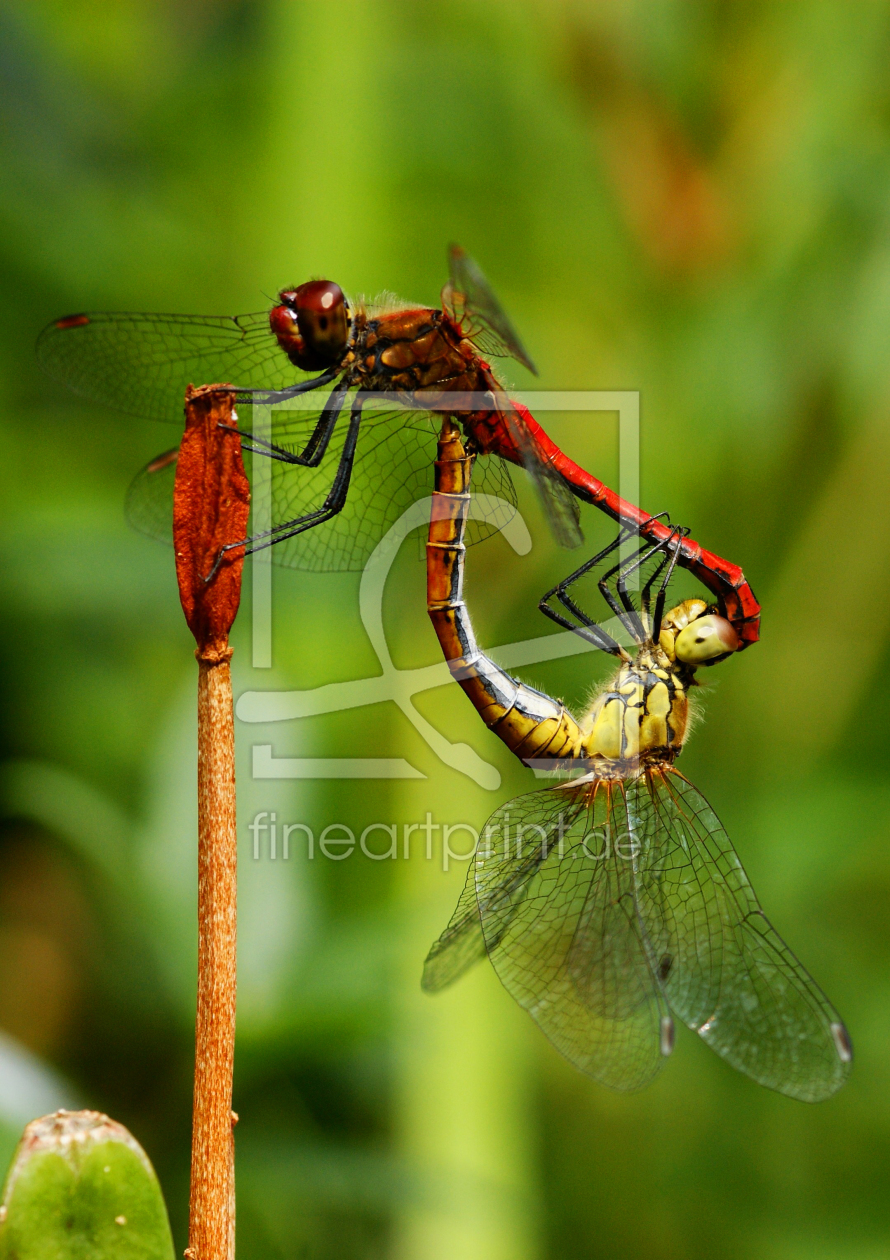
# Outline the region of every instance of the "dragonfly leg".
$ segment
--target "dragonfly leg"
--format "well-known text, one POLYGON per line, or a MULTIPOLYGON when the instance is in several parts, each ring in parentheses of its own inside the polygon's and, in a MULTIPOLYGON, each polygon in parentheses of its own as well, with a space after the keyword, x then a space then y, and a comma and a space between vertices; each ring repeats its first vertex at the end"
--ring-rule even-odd
POLYGON ((569 630, 589 642, 602 651, 628 661, 629 657, 625 650, 601 627, 592 621, 580 626, 576 625, 558 611, 547 606, 542 599, 539 605, 540 610, 557 624, 569 630))
POLYGON ((331 488, 320 506, 312 511, 261 533, 227 545, 221 549, 205 580, 210 581, 217 571, 227 552, 240 547, 245 548, 245 554, 251 554, 304 532, 338 514, 345 504, 351 476, 362 415, 362 407, 371 394, 359 394, 353 403, 345 443, 331 488))
POLYGON ((327 370, 316 377, 279 390, 266 390, 254 388, 242 388, 234 387, 237 402, 253 405, 275 405, 292 398, 319 388, 335 380, 340 371, 340 367, 336 366, 327 370))
MULTIPOLYGON (((627 658, 626 651, 586 614, 568 593, 568 588, 596 566, 628 539, 655 520, 666 517, 668 513, 660 513, 638 524, 625 525, 621 532, 609 545, 550 590, 539 603, 539 607, 548 617, 613 654, 627 658), (581 630, 548 603, 553 598, 557 599, 563 606, 585 629, 581 630)), ((638 644, 646 641, 647 631, 626 589, 627 577, 657 551, 666 551, 674 540, 685 535, 686 530, 672 530, 666 539, 654 545, 646 541, 630 559, 626 558, 609 570, 599 582, 599 589, 608 605, 638 644), (608 583, 617 574, 617 598, 608 583)), ((642 605, 648 619, 652 587, 663 571, 668 560, 666 555, 645 584, 642 593, 642 605)), ((669 572, 664 582, 657 614, 659 626, 664 602, 663 594, 676 562, 676 548, 672 548, 669 572)))
MULTIPOLYGON (((598 584, 601 593, 610 608, 635 638, 639 625, 638 619, 628 624, 627 616, 635 617, 635 610, 624 585, 619 584, 620 603, 609 587, 607 582, 623 566, 630 562, 626 558, 605 574, 598 584)), ((628 523, 623 526, 623 532, 614 542, 611 549, 615 548, 623 541, 632 536, 639 536, 643 530, 653 522, 667 516, 666 511, 646 519, 638 525, 634 523, 628 523)), ((648 540, 646 544, 642 544, 631 560, 651 552, 652 544, 648 540)))
MULTIPOLYGON (((634 555, 623 557, 619 562, 604 574, 599 583, 601 593, 615 613, 621 617, 621 609, 630 614, 636 611, 626 588, 627 577, 650 556, 659 550, 658 542, 666 542, 671 535, 667 535, 664 540, 653 541, 643 533, 653 522, 663 519, 670 525, 668 512, 662 512, 644 520, 638 525, 626 525, 624 538, 634 535, 647 540, 642 542, 634 555), (608 587, 608 582, 617 574, 619 575, 616 587, 621 603, 620 609, 608 587)), ((642 596, 645 606, 652 583, 660 570, 660 567, 643 588, 642 596)), ((615 545, 622 540, 618 538, 615 545)))
MULTIPOLYGON (((688 535, 688 528, 671 528, 671 533, 655 542, 644 544, 635 555, 626 559, 620 567, 618 563, 603 578, 604 583, 616 575, 615 587, 622 605, 637 628, 645 635, 651 633, 658 639, 658 631, 653 630, 654 623, 649 614, 652 607, 652 589, 667 566, 668 573, 658 590, 656 620, 660 629, 667 587, 677 562, 677 542, 688 535), (633 601, 628 592, 628 578, 659 552, 664 553, 645 582, 640 593, 640 617, 634 607, 633 601)), ((659 513, 670 523, 667 513, 659 513)))
POLYGON ((264 439, 250 435, 242 443, 243 449, 284 462, 304 467, 317 467, 326 452, 344 403, 350 385, 341 382, 337 384, 331 393, 313 432, 301 453, 296 454, 264 439))
MULTIPOLYGON (((599 583, 600 591, 614 609, 614 598, 610 598, 608 582, 614 577, 617 593, 625 613, 617 612, 628 630, 639 644, 645 643, 650 635, 656 639, 660 628, 667 588, 678 558, 678 542, 689 533, 685 527, 671 527, 670 532, 666 537, 654 543, 646 543, 640 547, 636 554, 620 562, 605 574, 599 583), (647 580, 641 593, 641 607, 643 616, 638 613, 627 590, 627 579, 658 552, 664 553, 654 571, 647 580), (656 610, 654 622, 649 619, 651 591, 655 582, 667 567, 667 572, 662 581, 656 600, 656 610)), ((666 512, 658 515, 666 517, 666 512)))
POLYGON ((626 588, 626 578, 646 556, 652 554, 653 549, 649 543, 640 546, 634 555, 621 561, 606 573, 598 582, 600 592, 636 643, 641 646, 646 640, 646 631, 641 618, 626 588), (616 574, 620 575, 616 583, 617 597, 610 589, 609 582, 616 574))
POLYGON ((612 543, 582 565, 545 594, 539 602, 539 609, 552 620, 590 642, 602 650, 625 659, 629 659, 625 649, 602 628, 589 618, 567 593, 567 588, 587 573, 609 555, 624 541, 634 533, 635 529, 624 528, 612 543), (559 611, 549 606, 549 601, 555 597, 580 623, 580 627, 574 624, 559 611))
MULTIPOLYGON (((644 584, 640 594, 641 610, 646 618, 650 618, 652 597, 652 590, 662 573, 668 561, 668 555, 665 554, 644 584)), ((665 584, 663 583, 658 592, 659 596, 665 584)))
MULTIPOLYGON (((670 560, 667 569, 656 596, 655 611, 651 619, 653 641, 657 642, 659 638, 666 599, 667 590, 680 554, 679 542, 688 536, 690 530, 686 527, 679 527, 675 532, 673 542, 669 542, 670 560)), ((656 571, 652 580, 659 574, 664 566, 662 563, 656 571)))

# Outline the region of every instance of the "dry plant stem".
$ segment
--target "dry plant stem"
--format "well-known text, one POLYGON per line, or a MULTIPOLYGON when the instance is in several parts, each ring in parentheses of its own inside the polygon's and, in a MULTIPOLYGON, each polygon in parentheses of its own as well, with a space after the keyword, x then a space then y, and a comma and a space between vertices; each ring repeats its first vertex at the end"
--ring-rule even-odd
POLYGON ((235 423, 231 394, 219 387, 203 387, 186 394, 186 428, 178 457, 174 499, 174 538, 180 596, 186 618, 196 640, 199 669, 198 698, 198 981, 189 1237, 189 1260, 232 1260, 234 1253, 234 1185, 232 1087, 235 1032, 236 976, 236 816, 233 714, 228 633, 239 604, 243 553, 240 548, 226 553, 212 580, 206 581, 224 545, 245 538, 249 505, 248 485, 241 459, 240 437, 230 430, 235 423))
POLYGON ((231 1103, 235 1032, 236 957, 236 839, 233 716, 229 655, 217 660, 199 659, 198 708, 198 906, 199 942, 189 1247, 195 1260, 228 1260, 233 1192, 231 1103))

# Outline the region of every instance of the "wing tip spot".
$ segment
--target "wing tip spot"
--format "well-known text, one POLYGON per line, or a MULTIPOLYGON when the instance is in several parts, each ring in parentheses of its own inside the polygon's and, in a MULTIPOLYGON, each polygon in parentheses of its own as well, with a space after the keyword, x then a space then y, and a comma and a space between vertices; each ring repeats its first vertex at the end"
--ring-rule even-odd
POLYGON ((840 1022, 834 1022, 829 1026, 834 1042, 836 1051, 841 1062, 848 1063, 853 1060, 853 1049, 849 1034, 844 1024, 840 1022))
POLYGON ((153 460, 146 466, 144 470, 146 474, 154 474, 163 470, 172 464, 177 462, 179 453, 179 448, 175 448, 160 455, 153 460))
POLYGON ((87 314, 81 313, 61 318, 54 322, 53 327, 60 330, 83 326, 91 322, 90 318, 87 314))

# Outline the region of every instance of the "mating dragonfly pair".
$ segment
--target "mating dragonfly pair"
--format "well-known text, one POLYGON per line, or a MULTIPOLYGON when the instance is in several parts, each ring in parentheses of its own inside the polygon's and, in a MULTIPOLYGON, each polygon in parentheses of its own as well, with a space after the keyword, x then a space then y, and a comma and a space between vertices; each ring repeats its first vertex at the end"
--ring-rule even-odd
MULTIPOLYGON (((429 486, 432 455, 438 450, 428 564, 428 605, 446 657, 486 722, 522 759, 581 767, 584 777, 502 807, 489 822, 455 915, 427 960, 424 987, 439 989, 486 952, 506 985, 572 1063, 613 1088, 636 1089, 650 1080, 673 1045, 673 1011, 731 1063, 763 1084, 808 1101, 828 1096, 844 1082, 852 1058, 847 1031, 820 991, 766 922, 726 834, 702 797, 672 768, 686 735, 687 695, 697 669, 758 641, 760 608, 740 568, 707 551, 660 517, 649 516, 574 463, 503 387, 487 359, 509 354, 534 372, 532 362, 475 263, 454 246, 441 309, 347 300, 337 284, 319 279, 282 291, 272 311, 238 318, 85 313, 58 320, 42 332, 37 350, 44 367, 78 393, 127 413, 176 421, 189 382, 233 381, 243 447, 271 467, 271 526, 224 549, 250 553, 275 544, 275 559, 309 570, 360 569, 383 533, 429 486), (581 543, 577 500, 594 504, 621 525, 619 539, 545 596, 543 611, 622 660, 618 680, 579 722, 555 701, 505 675, 477 648, 461 595, 471 470, 477 487, 515 505, 510 464, 524 467, 535 483, 558 541, 570 547, 581 543), (568 588, 633 534, 642 540, 635 561, 612 567, 599 588, 635 646, 633 655, 578 607, 568 588), (667 584, 676 564, 695 574, 717 602, 687 601, 665 615, 667 584), (638 610, 627 592, 629 573, 650 566, 638 610), (489 843, 492 830, 503 836, 502 853, 489 843)), ((169 537, 175 450, 145 467, 128 494, 128 516, 144 533, 169 537)), ((504 523, 492 515, 481 523, 483 537, 504 523)))

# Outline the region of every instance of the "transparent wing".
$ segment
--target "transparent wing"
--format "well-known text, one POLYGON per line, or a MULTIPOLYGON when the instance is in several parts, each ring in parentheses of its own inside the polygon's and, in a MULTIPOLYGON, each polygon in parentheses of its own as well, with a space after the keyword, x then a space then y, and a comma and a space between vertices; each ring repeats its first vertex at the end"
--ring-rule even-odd
POLYGON ((431 948, 425 961, 421 983, 423 989, 428 992, 437 992, 452 984, 476 963, 485 957, 486 951, 481 919, 477 903, 474 864, 470 862, 464 887, 454 912, 446 928, 431 948))
MULTIPOLYGON (((537 375, 536 370, 519 337, 500 305, 479 266, 460 246, 452 245, 449 250, 450 279, 442 291, 443 310, 459 325, 466 336, 485 354, 513 357, 537 375)), ((554 534, 560 544, 569 548, 577 547, 583 540, 579 524, 580 514, 578 505, 563 479, 543 456, 523 419, 524 408, 518 408, 503 390, 493 392, 496 404, 523 464, 537 487, 554 534)))
POLYGON ((173 495, 178 449, 174 448, 153 459, 135 476, 128 489, 125 502, 125 514, 130 525, 140 533, 169 545, 173 546, 173 495))
MULTIPOLYGON (((519 854, 515 867, 505 871, 503 882, 493 880, 481 899, 477 892, 477 876, 475 863, 470 864, 465 885, 449 924, 431 948, 424 965, 422 987, 428 992, 436 992, 454 982, 486 954, 492 943, 495 917, 501 934, 520 905, 525 887, 547 856, 547 845, 531 843, 519 854), (488 922, 488 935, 484 925, 488 922)), ((535 793, 530 797, 516 798, 505 810, 521 806, 526 801, 543 809, 547 793, 535 793)), ((483 835, 487 834, 502 811, 498 811, 489 821, 483 835)))
POLYGON ((438 988, 458 977, 479 955, 482 943, 505 987, 537 1022, 559 1051, 583 1072, 614 1089, 640 1089, 656 1075, 672 1043, 670 1018, 635 906, 632 868, 604 838, 627 831, 623 794, 606 783, 580 790, 546 790, 515 799, 497 811, 486 826, 475 863, 475 916, 470 892, 466 888, 451 923, 429 954, 424 980, 426 988, 438 988))
POLYGON ((466 337, 487 355, 513 357, 537 375, 536 369, 511 323, 493 293, 482 271, 471 257, 460 246, 452 245, 449 250, 449 265, 450 279, 442 291, 443 310, 461 327, 466 337))
POLYGON ((639 845, 637 895, 639 913, 664 975, 664 987, 671 1010, 733 1066, 765 1086, 806 1102, 830 1097, 844 1083, 851 1069, 850 1041, 840 1017, 764 915, 725 830, 704 797, 676 770, 650 774, 627 787, 629 831, 639 845))
POLYGON ((511 400, 504 390, 492 393, 511 440, 539 494, 552 531, 559 544, 572 550, 584 541, 580 525, 580 510, 578 502, 562 477, 542 454, 524 418, 527 409, 511 400))
MULTIPOLYGON (((388 412, 366 409, 362 420, 351 483, 344 508, 337 516, 304 532, 276 543, 271 549, 272 559, 282 565, 313 571, 360 571, 384 534, 416 500, 431 495, 438 423, 427 413, 399 409, 388 412)), ((342 415, 321 465, 313 469, 252 455, 252 515, 249 529, 254 533, 284 525, 322 505, 332 485, 347 432, 347 415, 342 415)), ((172 544, 172 508, 176 450, 152 460, 135 478, 127 494, 126 517, 138 531, 172 544)), ((472 522, 471 542, 479 541, 502 529, 516 511, 515 490, 504 462, 494 456, 478 458, 473 471, 473 487, 490 496, 485 519, 472 522)), ((317 412, 273 412, 272 442, 290 452, 302 451, 320 415, 322 403, 317 412)))
MULTIPOLYGON (((489 538, 503 529, 515 516, 517 509, 517 495, 508 464, 497 455, 477 456, 472 469, 472 488, 475 494, 487 496, 483 499, 477 499, 476 510, 482 510, 482 515, 467 522, 465 540, 466 546, 472 546, 489 538)), ((421 559, 426 560, 426 535, 421 538, 421 559)))
MULTIPOLYGON (((338 515, 298 536, 276 544, 272 553, 278 563, 310 571, 360 571, 382 537, 413 503, 432 494, 434 486, 433 464, 439 423, 427 413, 397 409, 389 412, 367 409, 363 415, 351 482, 345 507, 338 515)), ((329 491, 347 432, 346 417, 342 418, 327 453, 318 469, 305 469, 271 461, 271 493, 274 524, 290 521, 319 505, 329 491)), ((490 458, 484 458, 474 472, 474 487, 508 500, 506 506, 493 506, 484 520, 475 523, 474 542, 500 530, 516 509, 512 485, 490 458)))
POLYGON ((37 359, 50 375, 87 399, 129 414, 181 424, 187 384, 230 383, 243 388, 276 390, 285 388, 307 377, 290 363, 270 331, 268 311, 235 317, 118 313, 88 313, 57 320, 42 331, 37 342, 37 359))

